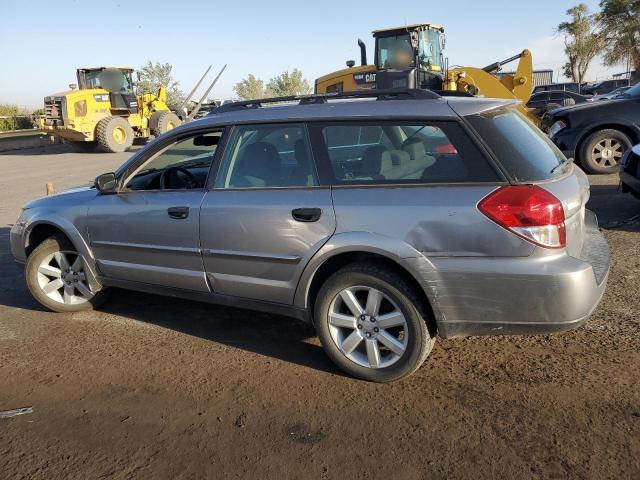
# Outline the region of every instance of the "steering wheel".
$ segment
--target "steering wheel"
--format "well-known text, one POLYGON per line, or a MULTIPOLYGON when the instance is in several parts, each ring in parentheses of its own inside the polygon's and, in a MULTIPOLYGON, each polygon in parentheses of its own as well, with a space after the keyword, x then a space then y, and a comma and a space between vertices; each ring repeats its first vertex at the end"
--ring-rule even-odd
POLYGON ((184 188, 189 189, 198 188, 199 183, 196 177, 190 171, 183 167, 175 166, 164 169, 160 177, 159 184, 160 182, 160 188, 164 190, 168 188, 167 184, 169 179, 173 177, 177 177, 177 174, 180 173, 187 177, 184 188))

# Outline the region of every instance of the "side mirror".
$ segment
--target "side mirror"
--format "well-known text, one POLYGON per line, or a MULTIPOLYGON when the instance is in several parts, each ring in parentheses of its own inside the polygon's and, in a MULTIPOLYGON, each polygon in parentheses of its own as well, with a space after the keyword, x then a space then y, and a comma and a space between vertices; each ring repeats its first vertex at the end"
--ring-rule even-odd
POLYGON ((115 173, 111 172, 100 175, 95 179, 94 184, 96 188, 100 193, 105 194, 115 193, 117 185, 117 179, 115 173))

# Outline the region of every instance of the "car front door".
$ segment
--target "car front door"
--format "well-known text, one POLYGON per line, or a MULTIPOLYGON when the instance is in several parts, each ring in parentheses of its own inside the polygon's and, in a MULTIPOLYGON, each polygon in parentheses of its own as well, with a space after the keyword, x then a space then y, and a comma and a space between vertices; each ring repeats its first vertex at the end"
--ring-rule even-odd
POLYGON ((205 269, 214 293, 291 305, 299 278, 306 263, 329 238, 335 230, 335 219, 330 188, 319 186, 305 124, 238 125, 230 133, 224 151, 220 156, 218 174, 204 198, 201 209, 200 237, 205 269))
POLYGON ((199 243, 199 209, 205 193, 205 187, 221 131, 212 131, 175 137, 131 166, 123 176, 118 193, 98 195, 88 208, 88 228, 90 243, 101 275, 113 279, 198 291, 209 291, 205 277, 199 243))

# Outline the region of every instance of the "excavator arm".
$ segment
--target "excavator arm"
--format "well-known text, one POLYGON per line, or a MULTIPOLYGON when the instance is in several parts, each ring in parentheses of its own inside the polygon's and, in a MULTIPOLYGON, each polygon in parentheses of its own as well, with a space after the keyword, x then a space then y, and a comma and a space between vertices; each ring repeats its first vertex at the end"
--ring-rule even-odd
POLYGON ((500 62, 495 63, 483 68, 469 67, 458 67, 448 70, 445 81, 444 89, 461 91, 482 97, 513 99, 522 101, 518 107, 528 118, 536 123, 540 122, 537 118, 529 109, 524 106, 531 96, 533 75, 532 56, 530 51, 525 49, 519 54, 500 62), (514 74, 506 74, 499 80, 494 74, 500 71, 502 66, 515 60, 520 60, 514 74))

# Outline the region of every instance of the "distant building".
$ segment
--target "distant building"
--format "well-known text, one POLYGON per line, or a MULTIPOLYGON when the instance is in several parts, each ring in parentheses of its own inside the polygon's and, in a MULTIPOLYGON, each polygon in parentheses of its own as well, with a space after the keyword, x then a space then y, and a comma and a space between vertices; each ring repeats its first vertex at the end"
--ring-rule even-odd
MULTIPOLYGON (((532 88, 541 85, 547 85, 553 83, 553 70, 549 69, 542 70, 533 70, 533 83, 532 88)), ((501 78, 505 75, 513 75, 515 74, 514 70, 509 72, 499 72, 495 75, 499 78, 501 78)))

